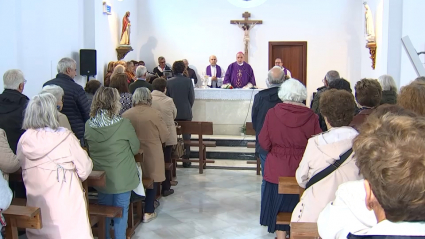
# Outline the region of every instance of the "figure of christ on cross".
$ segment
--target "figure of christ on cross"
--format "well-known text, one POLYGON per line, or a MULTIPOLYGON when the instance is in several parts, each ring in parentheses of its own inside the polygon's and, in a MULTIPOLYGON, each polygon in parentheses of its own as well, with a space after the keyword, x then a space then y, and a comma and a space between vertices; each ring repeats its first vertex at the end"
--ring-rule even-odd
POLYGON ((243 40, 245 49, 244 48, 245 61, 248 62, 249 44, 250 39, 249 34, 250 30, 257 24, 262 24, 262 20, 248 20, 248 18, 252 15, 248 12, 246 12, 242 14, 242 17, 244 17, 244 20, 231 20, 230 23, 233 24, 237 24, 244 32, 244 36, 243 40))

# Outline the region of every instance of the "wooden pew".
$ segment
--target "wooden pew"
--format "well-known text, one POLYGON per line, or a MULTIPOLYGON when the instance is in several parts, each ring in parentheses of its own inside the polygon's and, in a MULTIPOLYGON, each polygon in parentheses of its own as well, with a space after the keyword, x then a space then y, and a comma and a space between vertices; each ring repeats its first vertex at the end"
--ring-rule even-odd
MULTIPOLYGON (((206 167, 206 163, 213 163, 216 161, 212 160, 206 160, 206 146, 203 140, 203 135, 212 135, 213 133, 213 123, 211 122, 184 121, 177 121, 178 125, 181 126, 181 133, 184 134, 197 134, 198 136, 199 158, 199 160, 181 159, 177 159, 176 161, 186 162, 190 161, 191 162, 199 162, 199 174, 202 174, 203 172, 204 167, 206 167)), ((185 141, 185 144, 191 144, 191 141, 187 140, 189 141, 185 141)))
POLYGON ((297 222, 292 222, 290 226, 291 226, 291 239, 313 239, 320 238, 318 231, 317 223, 297 222))
POLYGON ((42 223, 41 212, 40 208, 14 205, 10 205, 8 209, 2 212, 6 220, 7 225, 6 228, 6 239, 18 239, 18 232, 17 228, 21 228, 40 229, 42 228, 42 223))
MULTIPOLYGON (((253 160, 247 161, 247 164, 256 164, 256 171, 257 175, 260 175, 261 173, 261 163, 259 157, 256 157, 256 161, 251 161, 253 160)), ((246 122, 246 135, 252 135, 256 136, 256 133, 253 127, 253 126, 252 122, 246 122)), ((247 148, 255 148, 255 142, 248 142, 247 144, 247 148)))
MULTIPOLYGON (((303 191, 299 186, 295 178, 296 177, 279 177, 278 193, 281 194, 296 194, 301 196, 303 191)), ((277 216, 277 219, 276 224, 283 225, 290 225, 291 223, 292 212, 279 212, 277 216)))

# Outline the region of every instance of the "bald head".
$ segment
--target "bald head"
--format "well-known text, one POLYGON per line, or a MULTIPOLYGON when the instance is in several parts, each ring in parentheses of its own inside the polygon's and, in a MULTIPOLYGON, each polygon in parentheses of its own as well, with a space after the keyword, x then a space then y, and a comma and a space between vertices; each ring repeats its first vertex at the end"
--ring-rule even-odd
POLYGON ((244 61, 244 54, 242 52, 238 52, 240 53, 237 53, 236 58, 236 60, 238 64, 242 64, 244 61))
POLYGON ((211 55, 209 59, 210 64, 213 66, 215 66, 217 62, 217 59, 215 55, 211 55))
POLYGON ((283 83, 284 79, 285 79, 285 75, 283 70, 278 66, 275 66, 269 71, 268 76, 268 80, 269 84, 273 84, 274 85, 283 83))

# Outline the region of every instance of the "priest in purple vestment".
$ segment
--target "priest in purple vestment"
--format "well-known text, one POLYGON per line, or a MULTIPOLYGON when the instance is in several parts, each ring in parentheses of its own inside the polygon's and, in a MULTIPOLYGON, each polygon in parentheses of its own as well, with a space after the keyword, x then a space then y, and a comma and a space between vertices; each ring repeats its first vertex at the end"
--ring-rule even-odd
POLYGON ((236 56, 236 62, 230 64, 226 72, 222 88, 228 88, 230 84, 233 88, 251 88, 257 85, 256 84, 256 83, 252 67, 248 64, 249 63, 244 62, 244 55, 242 52, 238 52, 236 56))
POLYGON ((206 76, 207 74, 210 78, 211 76, 211 88, 219 88, 217 84, 217 78, 221 78, 222 76, 222 71, 220 66, 218 65, 217 64, 217 58, 215 55, 211 55, 209 59, 210 65, 206 67, 206 76))

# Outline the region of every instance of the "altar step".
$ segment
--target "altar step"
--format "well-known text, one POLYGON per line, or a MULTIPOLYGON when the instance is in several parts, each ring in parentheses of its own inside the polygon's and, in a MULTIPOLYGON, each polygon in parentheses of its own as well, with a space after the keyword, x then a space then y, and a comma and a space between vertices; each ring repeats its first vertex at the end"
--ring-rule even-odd
MULTIPOLYGON (((203 137, 203 141, 215 141, 217 146, 215 147, 207 147, 206 154, 207 159, 218 160, 255 160, 255 148, 247 148, 247 142, 255 142, 255 136, 244 136, 214 135, 207 135, 203 137)), ((191 147, 191 158, 199 158, 199 147, 191 147)), ((191 140, 197 140, 197 136, 193 135, 191 140)))

